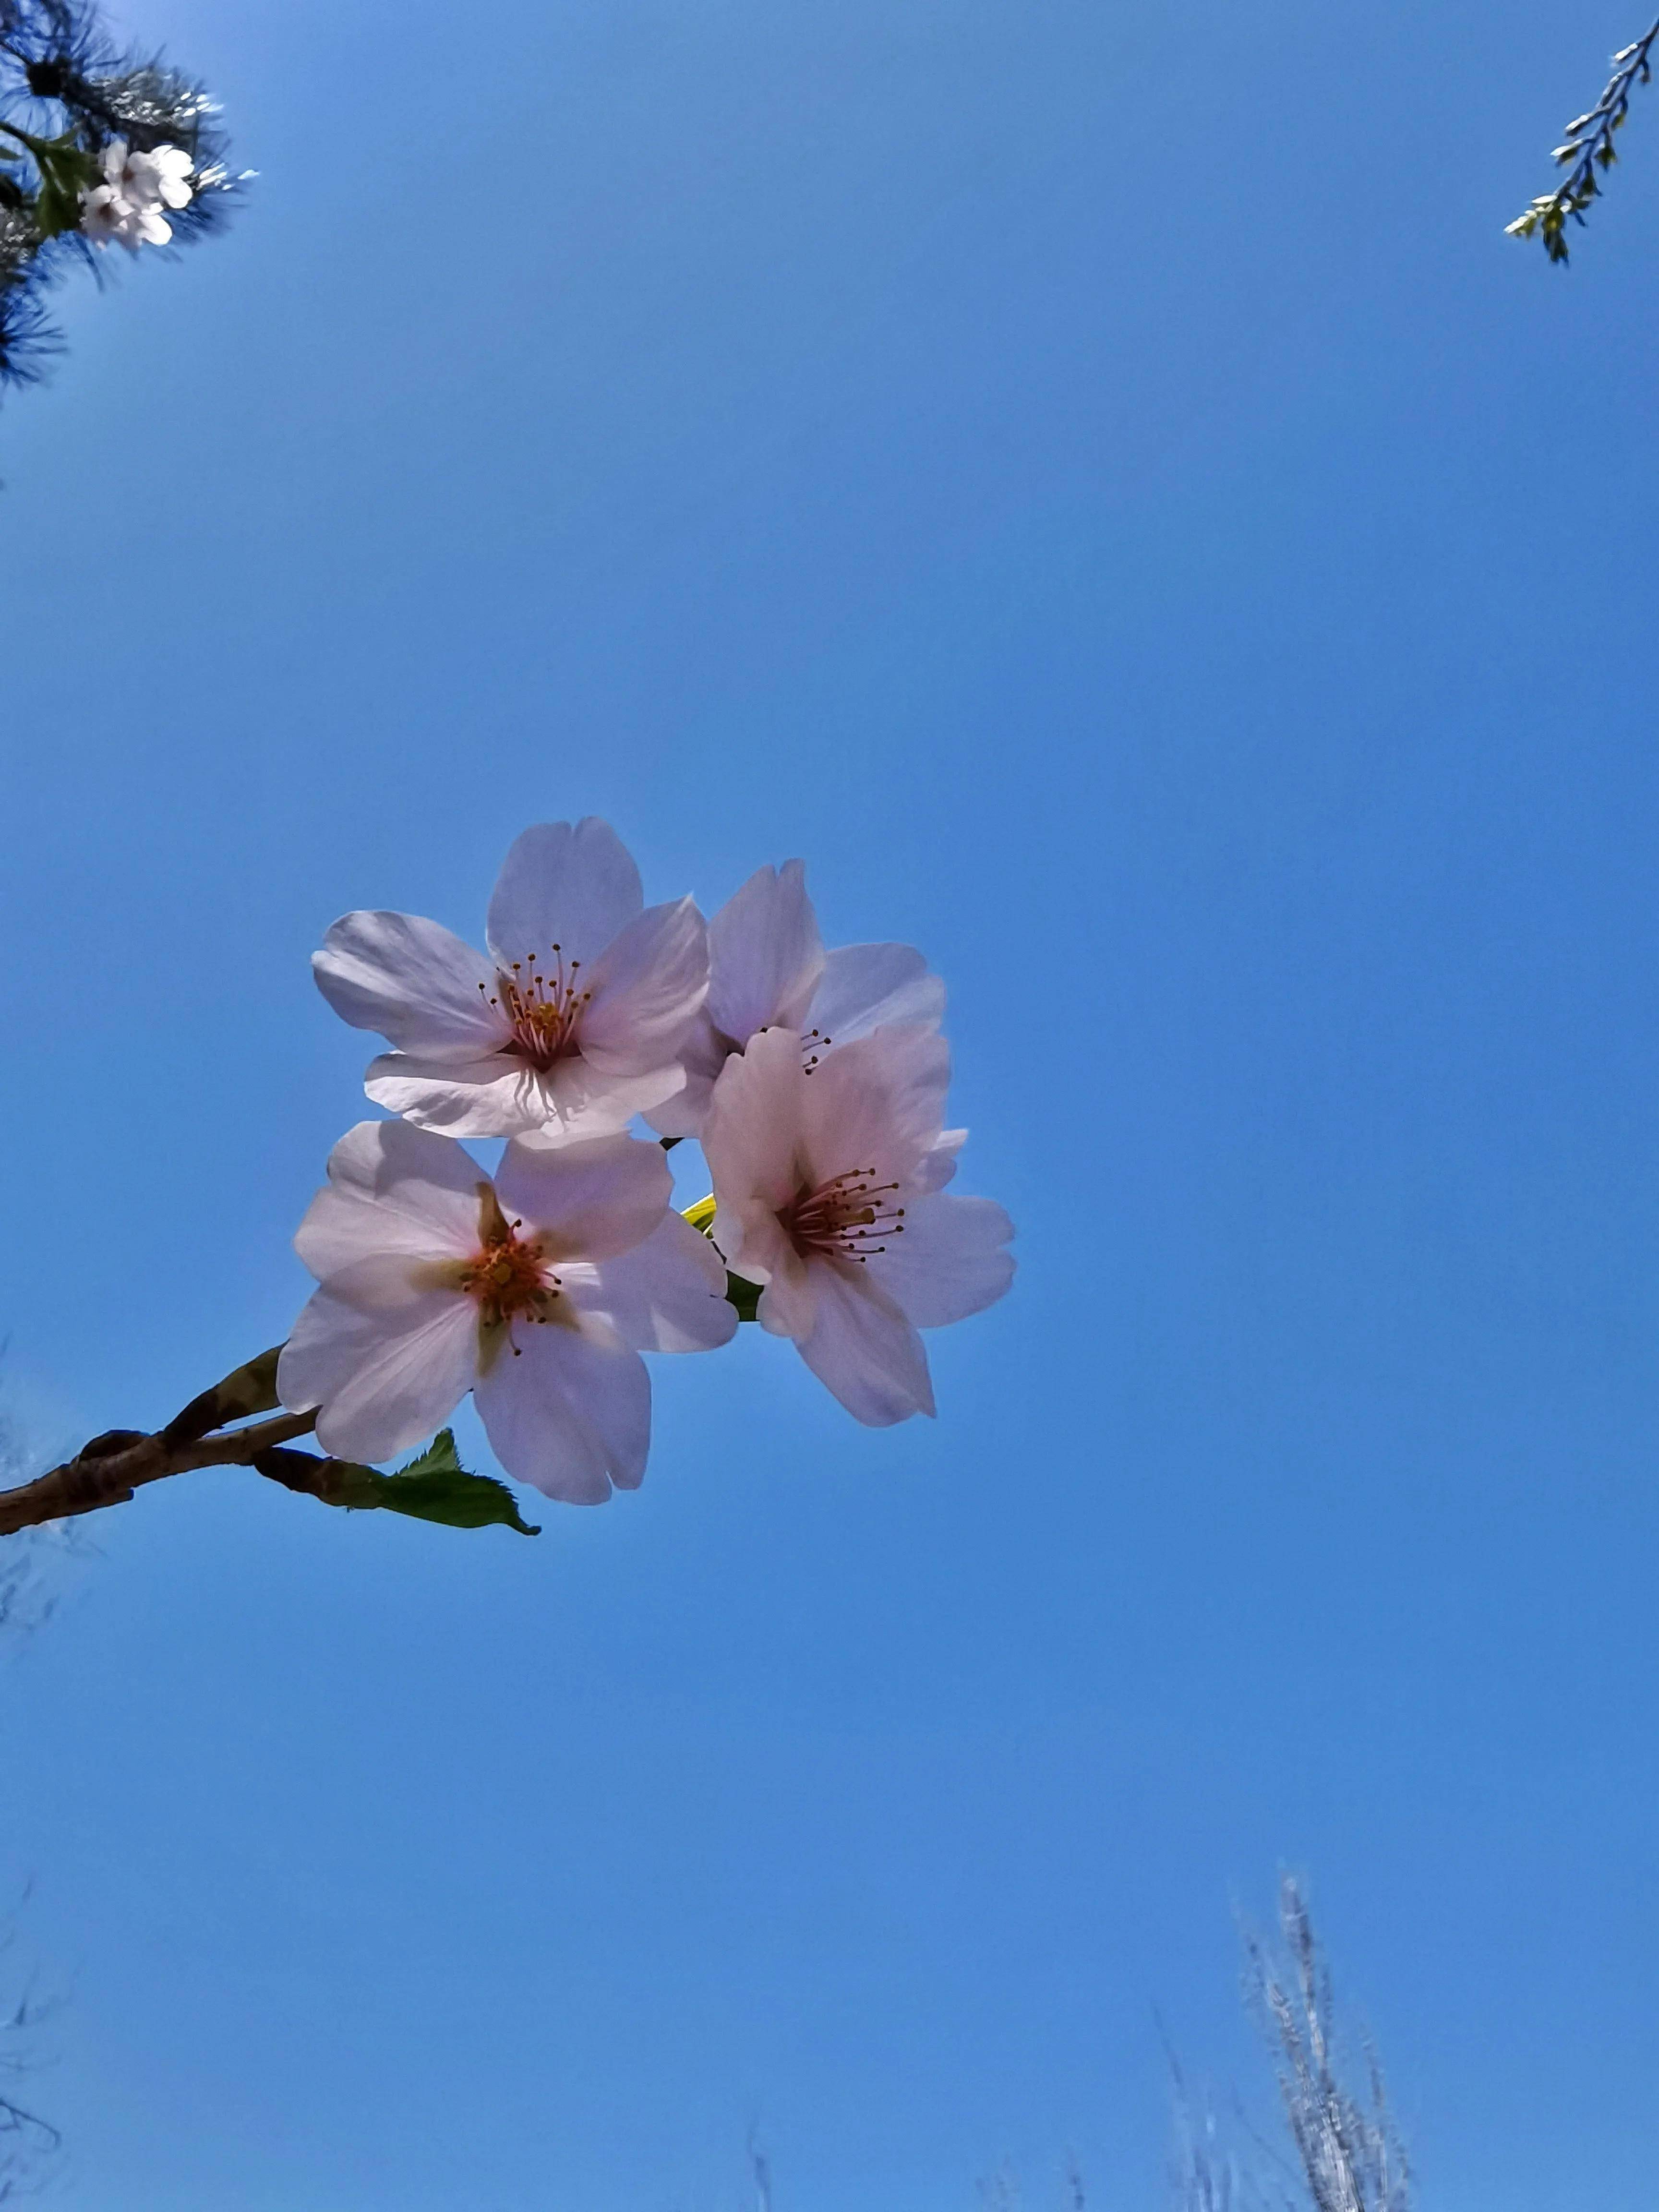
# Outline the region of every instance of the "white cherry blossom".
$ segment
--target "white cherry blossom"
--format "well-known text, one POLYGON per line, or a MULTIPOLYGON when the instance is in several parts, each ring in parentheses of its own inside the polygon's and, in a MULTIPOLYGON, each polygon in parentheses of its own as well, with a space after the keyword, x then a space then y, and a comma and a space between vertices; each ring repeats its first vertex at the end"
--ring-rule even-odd
POLYGON ((684 1084, 680 1054, 696 1027, 708 988, 706 927, 690 897, 645 909, 638 869, 609 824, 591 817, 527 829, 509 850, 489 908, 487 957, 433 921, 392 912, 356 912, 334 923, 312 963, 321 992, 346 1022, 381 1033, 396 1049, 372 1062, 364 1085, 370 1099, 422 1127, 460 1137, 543 1135, 554 1143, 620 1131, 635 1114, 659 1108, 684 1084))
POLYGON ((146 152, 131 150, 125 139, 112 139, 103 155, 104 182, 82 193, 82 231, 101 250, 112 241, 136 253, 141 244, 166 245, 173 234, 161 210, 164 206, 178 209, 187 204, 193 192, 186 180, 191 167, 191 157, 180 148, 165 145, 146 152))
POLYGON ((319 1283, 281 1355, 276 1386, 293 1410, 320 1409, 316 1434, 328 1453, 356 1461, 381 1462, 429 1437, 470 1389, 495 1455, 507 1473, 556 1499, 586 1504, 640 1484, 650 1433, 650 1382, 639 1352, 704 1350, 726 1342, 737 1325, 718 1252, 670 1206, 671 1174, 660 1146, 620 1135, 556 1147, 511 1145, 494 1179, 455 1141, 396 1121, 358 1124, 332 1150, 328 1176, 295 1236, 296 1250, 319 1283))
POLYGON ((147 151, 128 150, 121 140, 114 140, 105 154, 106 178, 133 206, 155 209, 163 205, 176 210, 185 207, 194 195, 188 179, 193 166, 191 155, 179 147, 167 143, 147 151))
POLYGON ((763 1029, 780 1026, 801 1032, 807 1060, 871 1033, 880 1025, 906 1024, 936 1030, 944 1017, 945 988, 916 948, 896 943, 853 945, 826 952, 805 884, 804 863, 792 859, 779 868, 763 866, 747 880, 708 923, 710 978, 708 1002, 684 1050, 685 1088, 647 1117, 665 1136, 696 1135, 702 1127, 714 1083, 728 1058, 763 1029))
POLYGON ((868 1425, 885 1425, 935 1408, 927 1357, 918 1330, 956 1322, 994 1303, 1010 1285, 1015 1264, 1006 1247, 1014 1231, 1006 1213, 991 1200, 946 1194, 964 1133, 941 1127, 950 1059, 945 1041, 925 1026, 885 1026, 826 1054, 814 1066, 799 1031, 770 1027, 725 1061, 701 1139, 714 1184, 714 1237, 732 1270, 764 1285, 757 1318, 773 1333, 793 1339, 806 1363, 848 1411, 868 1425))

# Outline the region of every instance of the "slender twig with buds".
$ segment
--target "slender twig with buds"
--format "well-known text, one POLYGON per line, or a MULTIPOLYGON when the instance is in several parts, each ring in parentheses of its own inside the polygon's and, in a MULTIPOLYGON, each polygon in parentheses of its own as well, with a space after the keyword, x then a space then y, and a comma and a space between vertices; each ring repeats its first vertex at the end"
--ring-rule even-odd
POLYGON ((1535 198, 1523 215, 1506 227, 1506 234, 1525 238, 1539 234, 1552 262, 1565 263, 1570 258, 1565 228, 1569 218, 1583 226, 1584 211, 1601 191, 1595 172, 1609 168, 1618 158, 1613 137, 1626 120, 1631 89, 1650 80, 1650 51, 1659 33, 1659 20, 1641 37, 1613 57, 1613 74, 1595 106, 1568 123, 1563 143, 1553 150, 1553 158, 1569 173, 1553 193, 1535 198))

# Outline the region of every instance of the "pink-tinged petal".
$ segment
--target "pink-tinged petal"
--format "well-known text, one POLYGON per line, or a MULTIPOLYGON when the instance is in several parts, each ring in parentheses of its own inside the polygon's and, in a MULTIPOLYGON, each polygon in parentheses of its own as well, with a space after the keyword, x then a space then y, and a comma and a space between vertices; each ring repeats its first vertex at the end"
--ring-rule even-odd
POLYGON ((824 954, 814 910, 805 890, 804 863, 795 859, 778 868, 762 866, 732 896, 709 922, 709 1018, 720 1034, 740 1047, 761 1029, 775 1025, 799 1030, 823 968, 824 954))
POLYGON ((641 1351, 683 1352, 715 1348, 729 1340, 738 1327, 737 1312, 726 1297, 726 1267, 711 1243, 681 1216, 670 1212, 647 1241, 621 1258, 609 1261, 595 1270, 592 1283, 574 1291, 579 1304, 604 1314, 625 1342, 641 1351))
POLYGON ((600 1073, 581 1057, 559 1060, 541 1080, 544 1120, 535 1130, 523 1133, 540 1145, 556 1146, 623 1132, 635 1115, 653 1111, 678 1093, 684 1084, 684 1073, 678 1064, 666 1065, 636 1075, 623 1076, 600 1073))
MULTIPOLYGON (((321 1406, 317 1437, 330 1455, 374 1463, 421 1443, 445 1422, 474 1381, 478 1337, 477 1308, 471 1299, 447 1290, 412 1291, 402 1302, 360 1304, 319 1288, 301 1313, 278 1363, 277 1386, 284 1404, 297 1410, 321 1406)), ((356 1286, 361 1295, 389 1291, 388 1277, 382 1272, 367 1273, 356 1286)))
POLYGON ((652 1235, 666 1216, 673 1183, 668 1161, 659 1145, 618 1134, 552 1147, 520 1141, 510 1145, 496 1176, 497 1197, 508 1218, 520 1218, 555 1263, 568 1258, 605 1261, 633 1250, 652 1235))
POLYGON ((383 911, 357 911, 334 922, 311 964, 318 986, 337 1013, 353 1026, 377 1031, 398 1048, 440 1058, 472 1058, 501 1043, 510 1033, 510 1022, 489 1000, 496 988, 494 967, 453 933, 426 918, 383 911))
POLYGON ((320 1280, 376 1253, 423 1259, 464 1258, 477 1248, 480 1186, 488 1180, 479 1164, 453 1141, 400 1122, 364 1122, 353 1128, 334 1146, 328 1163, 329 1185, 315 1197, 294 1240, 300 1258, 320 1280))
POLYGON ((651 1127, 664 1137, 699 1136, 707 1119, 714 1083, 728 1056, 728 1048, 715 1034, 705 1012, 699 1014, 679 1048, 678 1059, 685 1074, 683 1088, 659 1107, 649 1109, 645 1116, 651 1127))
POLYGON ((739 1230, 746 1220, 745 1208, 751 1201, 775 1213, 798 1194, 802 1177, 802 1130, 808 1089, 820 1079, 803 1075, 800 1038, 792 1031, 769 1030, 751 1039, 744 1053, 729 1058, 716 1083, 702 1141, 720 1213, 739 1230))
POLYGON ((806 1364, 849 1413, 869 1426, 889 1426, 919 1412, 932 1415, 935 1410, 925 1349, 912 1323, 870 1279, 870 1270, 818 1261, 811 1267, 817 1294, 815 1323, 810 1334, 797 1343, 806 1364))
POLYGON ((1015 1230, 1004 1208, 984 1198, 934 1195, 908 1201, 901 1231, 886 1235, 884 1249, 867 1262, 871 1275, 918 1328, 948 1325, 988 1307, 1007 1291, 1015 1271, 1015 1261, 1006 1248, 1015 1230))
POLYGON ((879 1026, 902 1024, 936 1030, 943 1020, 945 989, 941 978, 929 973, 924 956, 914 947, 900 944, 877 944, 838 948, 826 955, 822 977, 801 1025, 838 1046, 865 1036, 879 1026))
POLYGON ((547 1082, 536 1071, 517 1059, 496 1053, 463 1063, 398 1053, 382 1055, 372 1061, 365 1077, 365 1091, 371 1100, 421 1127, 453 1138, 513 1137, 541 1128, 553 1109, 547 1082))
POLYGON ((817 1320, 817 1268, 796 1250, 792 1242, 774 1222, 771 1239, 762 1234, 750 1238, 743 1268, 747 1279, 762 1281, 766 1286, 757 1304, 757 1319, 769 1333, 800 1342, 811 1334, 817 1320), (764 1250, 768 1263, 757 1264, 757 1254, 764 1250))
POLYGON ((693 900, 688 898, 649 908, 628 926, 581 976, 582 988, 592 996, 581 1014, 577 1033, 582 1055, 601 1071, 620 1075, 640 1074, 679 1059, 680 1047, 691 1036, 708 986, 706 927, 693 900))
POLYGON ((913 1175, 910 1188, 919 1194, 934 1193, 943 1189, 953 1178, 958 1164, 958 1157, 969 1133, 965 1128, 943 1131, 933 1147, 920 1161, 913 1175))
POLYGON ((563 822, 535 825, 523 832, 508 851, 489 904, 487 934, 491 951, 504 965, 534 956, 545 967, 551 947, 559 946, 566 962, 592 963, 642 910, 643 895, 638 869, 611 825, 598 817, 586 817, 574 826, 563 822))
POLYGON ((615 1486, 636 1488, 644 1473, 650 1437, 650 1382, 640 1355, 596 1316, 588 1316, 579 1328, 556 1322, 514 1324, 513 1349, 504 1346, 475 1386, 475 1401, 496 1457, 507 1473, 552 1498, 573 1504, 603 1504, 615 1486))
POLYGON ((801 1118, 804 1147, 813 1185, 855 1169, 873 1170, 876 1182, 907 1183, 940 1136, 944 1102, 949 1078, 949 1048, 937 1033, 916 1027, 889 1027, 830 1052, 804 1081, 805 1103, 801 1118))

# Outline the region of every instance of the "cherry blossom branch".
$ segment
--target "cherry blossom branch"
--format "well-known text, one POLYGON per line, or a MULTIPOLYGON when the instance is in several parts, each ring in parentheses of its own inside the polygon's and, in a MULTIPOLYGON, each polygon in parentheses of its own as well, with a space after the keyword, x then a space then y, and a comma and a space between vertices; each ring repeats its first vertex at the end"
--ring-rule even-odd
MULTIPOLYGON (((113 1430, 91 1440, 74 1458, 25 1485, 0 1493, 0 1536, 128 1502, 139 1487, 171 1476, 215 1465, 256 1466, 261 1458, 312 1431, 318 1415, 314 1412, 284 1414, 225 1433, 192 1436, 179 1428, 185 1415, 155 1434, 113 1430)), ((311 1488, 320 1497, 331 1462, 286 1453, 284 1461, 298 1461, 319 1471, 313 1483, 296 1479, 298 1471, 286 1465, 277 1478, 290 1488, 311 1488)))

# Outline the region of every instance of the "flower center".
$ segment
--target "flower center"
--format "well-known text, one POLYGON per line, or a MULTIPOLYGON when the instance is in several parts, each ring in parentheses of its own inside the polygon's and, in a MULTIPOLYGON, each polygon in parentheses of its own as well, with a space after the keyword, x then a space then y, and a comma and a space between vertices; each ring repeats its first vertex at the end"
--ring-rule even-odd
POLYGON ((544 1072, 559 1058, 577 1051, 576 1033, 580 1018, 593 994, 579 987, 580 960, 565 962, 559 945, 550 947, 556 965, 550 969, 542 967, 537 954, 510 963, 510 973, 497 969, 497 994, 490 994, 483 981, 477 987, 490 1006, 501 1007, 511 1024, 512 1039, 501 1050, 544 1072))
POLYGON ((885 1237, 902 1233, 904 1208, 890 1202, 900 1187, 896 1182, 877 1184, 873 1168, 845 1171, 811 1190, 804 1187, 776 1218, 801 1255, 816 1255, 864 1263, 886 1249, 885 1237))
POLYGON ((503 1236, 484 1243, 480 1252, 463 1267, 459 1287, 479 1303, 481 1324, 486 1328, 500 1327, 522 1313, 540 1320, 547 1318, 547 1309, 559 1295, 556 1278, 550 1279, 544 1271, 542 1248, 535 1243, 522 1241, 514 1232, 523 1224, 516 1222, 509 1226, 503 1223, 503 1236))

